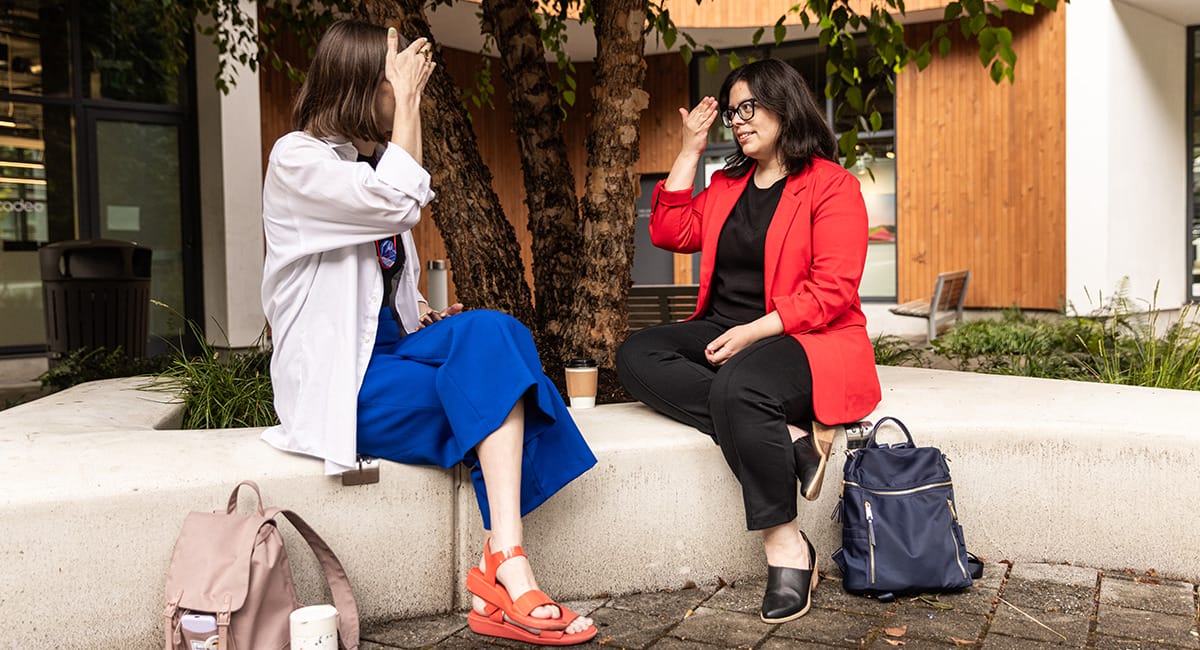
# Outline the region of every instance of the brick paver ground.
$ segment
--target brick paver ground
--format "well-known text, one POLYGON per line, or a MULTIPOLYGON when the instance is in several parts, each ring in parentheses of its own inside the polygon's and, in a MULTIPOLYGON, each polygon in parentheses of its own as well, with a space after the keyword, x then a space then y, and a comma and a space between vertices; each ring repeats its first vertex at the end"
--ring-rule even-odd
MULTIPOLYGON (((660 592, 636 594, 568 603, 573 609, 595 619, 599 632, 594 642, 575 647, 638 650, 728 649, 783 650, 798 648, 902 648, 909 650, 956 648, 1019 649, 1029 648, 1180 649, 1200 650, 1197 585, 1158 579, 1153 575, 1059 565, 988 563, 982 580, 967 592, 923 598, 903 597, 890 604, 845 594, 836 575, 825 576, 814 595, 813 609, 801 619, 782 625, 764 625, 756 615, 765 585, 761 580, 660 592)), ((479 637, 468 630, 464 612, 397 621, 365 629, 362 650, 391 648, 451 650, 479 648, 532 648, 525 644, 479 637)))

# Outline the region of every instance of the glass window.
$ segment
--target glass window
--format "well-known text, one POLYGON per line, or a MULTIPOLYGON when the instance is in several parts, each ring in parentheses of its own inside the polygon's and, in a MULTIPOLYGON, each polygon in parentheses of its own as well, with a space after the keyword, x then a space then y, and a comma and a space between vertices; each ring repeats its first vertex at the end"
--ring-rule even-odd
MULTIPOLYGON (((96 122, 96 139, 101 237, 135 242, 152 248, 151 298, 165 303, 179 313, 184 313, 181 184, 179 154, 179 127, 174 125, 101 120, 96 122)), ((176 337, 182 331, 178 320, 162 309, 151 309, 150 335, 166 338, 176 337)))
POLYGON ((1187 276, 1187 285, 1189 289, 1189 299, 1194 300, 1200 298, 1200 82, 1200 27, 1190 27, 1190 40, 1191 46, 1188 80, 1192 87, 1188 89, 1188 96, 1190 100, 1189 139, 1190 164, 1188 170, 1192 196, 1189 207, 1189 216, 1190 220, 1186 244, 1187 276))
POLYGON ((45 342, 38 250, 41 245, 51 241, 74 238, 75 229, 75 191, 72 137, 74 131, 71 110, 65 107, 10 103, 0 118, 0 322, 4 323, 0 337, 0 346, 27 346, 45 342))
POLYGON ((68 14, 65 0, 7 0, 0 15, 0 85, 6 93, 44 96, 62 96, 71 94, 70 62, 71 57, 68 14))
POLYGON ((866 298, 894 298, 896 294, 896 162, 892 138, 865 140, 856 164, 849 169, 858 177, 868 216, 868 244, 867 257, 860 287, 860 296, 866 298))
POLYGON ((81 27, 84 79, 84 93, 85 97, 160 104, 184 104, 183 74, 187 63, 187 53, 179 50, 179 43, 184 42, 187 26, 179 23, 183 15, 174 2, 145 2, 141 0, 115 0, 101 3, 89 3, 88 10, 81 12, 81 27))

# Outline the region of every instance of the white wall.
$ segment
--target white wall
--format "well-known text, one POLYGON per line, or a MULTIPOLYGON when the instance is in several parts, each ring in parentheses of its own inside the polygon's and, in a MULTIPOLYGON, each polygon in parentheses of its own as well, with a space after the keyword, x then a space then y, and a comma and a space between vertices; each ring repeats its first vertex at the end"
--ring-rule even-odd
POLYGON ((1066 64, 1067 76, 1066 120, 1067 298, 1082 312, 1094 306, 1098 292, 1109 296, 1124 276, 1130 277, 1130 297, 1149 301, 1159 283, 1157 303, 1160 308, 1178 307, 1186 298, 1186 76, 1187 49, 1186 27, 1131 6, 1109 0, 1088 0, 1067 4, 1066 64))
MULTIPOLYGON (((265 321, 260 298, 264 244, 261 217, 262 172, 259 85, 258 74, 242 66, 237 66, 236 83, 228 95, 220 94, 214 83, 218 57, 215 46, 204 35, 196 34, 197 109, 198 117, 204 292, 206 319, 204 326, 208 340, 218 347, 246 347, 255 343, 263 329, 265 321)), ((256 2, 243 0, 240 5, 249 16, 256 16, 256 2)))

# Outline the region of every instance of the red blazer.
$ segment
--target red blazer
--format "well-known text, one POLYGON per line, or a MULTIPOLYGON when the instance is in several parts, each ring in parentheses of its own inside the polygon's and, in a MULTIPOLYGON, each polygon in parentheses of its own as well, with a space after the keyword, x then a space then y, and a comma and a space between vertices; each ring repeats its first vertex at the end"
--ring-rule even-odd
MULTIPOLYGON (((786 333, 802 344, 809 359, 814 385, 814 410, 819 421, 832 425, 856 421, 868 415, 880 401, 881 393, 872 349, 858 295, 867 249, 867 216, 858 180, 836 163, 816 158, 806 171, 789 178, 767 231, 763 269, 766 311, 779 313, 786 333)), ((754 171, 734 180, 719 171, 712 176, 710 186, 693 199, 691 190, 665 191, 661 181, 653 192, 650 235, 655 246, 680 253, 702 252, 697 311, 688 320, 704 314, 709 306, 715 253, 721 230, 754 171)))

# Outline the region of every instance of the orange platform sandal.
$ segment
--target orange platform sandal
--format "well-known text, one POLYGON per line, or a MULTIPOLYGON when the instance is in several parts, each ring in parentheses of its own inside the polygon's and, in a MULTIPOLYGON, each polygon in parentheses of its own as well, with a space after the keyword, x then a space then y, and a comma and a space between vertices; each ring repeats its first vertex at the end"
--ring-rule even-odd
POLYGON ((485 571, 473 566, 468 572, 466 583, 468 591, 485 601, 486 605, 483 615, 473 609, 468 616, 469 629, 478 634, 510 639, 539 645, 564 646, 587 642, 596 636, 597 631, 594 625, 582 631, 568 634, 563 631, 580 615, 559 604, 538 589, 530 590, 514 601, 505 587, 496 580, 496 572, 500 565, 512 558, 526 556, 522 548, 517 546, 494 553, 490 552, 490 543, 484 543, 485 571), (529 614, 540 606, 557 606, 560 616, 551 619, 534 617, 529 614))

